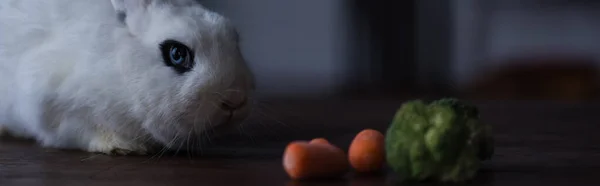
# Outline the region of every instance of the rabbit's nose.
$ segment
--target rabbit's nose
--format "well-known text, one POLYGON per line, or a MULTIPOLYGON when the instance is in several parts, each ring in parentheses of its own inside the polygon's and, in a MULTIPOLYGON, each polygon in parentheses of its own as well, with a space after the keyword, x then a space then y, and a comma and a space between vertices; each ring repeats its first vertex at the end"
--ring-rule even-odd
POLYGON ((240 91, 225 91, 224 93, 220 94, 221 102, 221 106, 220 104, 221 109, 228 111, 233 111, 238 109, 242 107, 246 104, 248 98, 247 97, 245 93, 240 91))
POLYGON ((223 100, 221 104, 221 109, 228 111, 234 111, 242 107, 246 104, 247 100, 247 98, 245 97, 241 100, 243 101, 239 101, 235 102, 231 100, 223 100))

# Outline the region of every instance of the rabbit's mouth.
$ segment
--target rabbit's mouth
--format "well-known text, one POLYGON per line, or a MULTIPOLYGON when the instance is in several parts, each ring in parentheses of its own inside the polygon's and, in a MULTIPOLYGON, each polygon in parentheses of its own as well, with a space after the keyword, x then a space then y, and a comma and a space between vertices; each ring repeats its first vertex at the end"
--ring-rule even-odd
MULTIPOLYGON (((189 146, 204 144, 203 146, 220 141, 228 136, 238 134, 240 125, 249 117, 252 105, 245 102, 245 100, 238 104, 224 103, 220 105, 214 104, 205 104, 197 109, 187 109, 187 111, 182 113, 173 121, 169 121, 157 115, 153 119, 149 121, 145 127, 148 132, 163 146, 169 149, 177 149, 175 150, 185 149, 189 146), (204 115, 206 112, 211 114, 204 115), (165 123, 171 123, 170 125, 165 123)), ((196 150, 198 147, 194 147, 196 150)))
POLYGON ((222 125, 228 126, 235 125, 236 125, 241 122, 248 117, 249 114, 248 107, 244 105, 239 107, 239 109, 231 110, 227 110, 226 118, 223 123, 222 125))
POLYGON ((249 110, 248 106, 243 105, 235 109, 225 110, 225 112, 223 118, 220 123, 214 126, 210 130, 220 132, 218 133, 233 131, 233 129, 235 129, 247 118, 249 114, 249 110))

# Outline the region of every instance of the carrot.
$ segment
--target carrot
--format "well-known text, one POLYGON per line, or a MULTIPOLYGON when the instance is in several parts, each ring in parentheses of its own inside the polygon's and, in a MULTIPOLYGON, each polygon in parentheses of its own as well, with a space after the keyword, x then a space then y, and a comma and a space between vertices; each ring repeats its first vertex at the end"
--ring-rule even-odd
POLYGON ((381 132, 371 129, 365 129, 358 133, 353 140, 348 150, 348 160, 350 164, 355 170, 355 171, 360 173, 373 172, 378 170, 382 168, 385 162, 385 157, 384 136, 381 132))
POLYGON ((334 177, 341 176, 347 172, 349 167, 345 152, 341 149, 331 144, 315 143, 311 143, 304 141, 294 141, 289 143, 284 152, 283 159, 283 166, 286 172, 292 179, 297 179, 329 178, 334 177))
POLYGON ((312 144, 330 144, 329 141, 324 138, 315 138, 308 143, 312 144))

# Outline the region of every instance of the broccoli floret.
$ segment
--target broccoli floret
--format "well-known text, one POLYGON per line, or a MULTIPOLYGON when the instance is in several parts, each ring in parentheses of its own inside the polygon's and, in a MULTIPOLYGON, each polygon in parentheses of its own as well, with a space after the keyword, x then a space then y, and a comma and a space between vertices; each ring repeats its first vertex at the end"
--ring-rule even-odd
POLYGON ((437 100, 436 100, 431 103, 431 104, 444 105, 449 106, 459 113, 460 113, 467 117, 472 118, 479 118, 479 112, 477 108, 473 105, 467 103, 455 98, 445 98, 437 100))
POLYGON ((461 113, 462 117, 467 121, 466 123, 470 130, 471 137, 471 141, 477 146, 477 152, 480 159, 485 160, 490 159, 492 155, 494 150, 493 145, 493 140, 491 132, 491 125, 486 124, 482 123, 479 117, 479 110, 473 105, 460 100, 455 98, 444 98, 432 102, 431 104, 444 105, 449 106, 454 109, 456 113, 461 113))
POLYGON ((481 161, 491 158, 493 151, 493 142, 491 136, 491 127, 480 121, 477 108, 471 105, 466 104, 457 99, 447 98, 432 102, 428 104, 420 100, 415 100, 404 103, 395 115, 391 124, 387 131, 385 143, 387 161, 391 168, 406 180, 413 180, 465 181, 474 177, 480 166, 481 161))

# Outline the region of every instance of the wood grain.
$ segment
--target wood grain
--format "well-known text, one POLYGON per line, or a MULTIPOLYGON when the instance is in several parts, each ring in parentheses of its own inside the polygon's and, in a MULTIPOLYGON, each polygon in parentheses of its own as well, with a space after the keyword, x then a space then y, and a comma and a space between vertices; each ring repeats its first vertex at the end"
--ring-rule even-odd
MULTIPOLYGON (((282 149, 291 140, 324 137, 346 149, 354 135, 363 128, 371 128, 383 131, 387 127, 392 115, 403 100, 384 99, 380 100, 350 100, 328 101, 324 100, 264 102, 244 130, 253 138, 242 135, 229 136, 226 140, 213 141, 202 154, 190 155, 184 152, 177 154, 164 154, 160 156, 112 157, 75 151, 65 151, 41 148, 29 142, 5 139, 0 141, 0 186, 22 185, 66 186, 127 185, 273 185, 397 185, 395 175, 389 169, 380 175, 360 176, 349 173, 344 179, 312 182, 294 182, 287 177, 281 166, 282 149)), ((599 124, 594 113, 600 109, 600 104, 595 103, 579 104, 540 102, 505 102, 477 102, 482 111, 482 117, 494 126, 496 142, 496 153, 492 160, 487 162, 478 177, 467 185, 600 185, 600 145, 599 124)))

